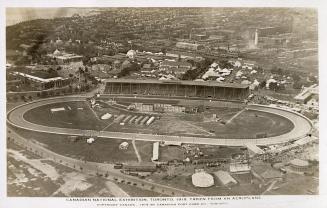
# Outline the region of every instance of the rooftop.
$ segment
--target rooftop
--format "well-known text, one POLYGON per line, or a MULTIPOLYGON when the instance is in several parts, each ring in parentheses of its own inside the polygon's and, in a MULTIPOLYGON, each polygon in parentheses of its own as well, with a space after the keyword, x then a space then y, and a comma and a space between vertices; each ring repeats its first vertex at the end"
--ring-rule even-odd
POLYGON ((213 176, 203 171, 199 172, 197 172, 192 175, 192 182, 194 186, 199 187, 209 187, 214 185, 214 181, 213 176))
POLYGON ((228 172, 219 170, 220 171, 214 172, 214 174, 217 178, 218 176, 218 178, 221 182, 223 185, 227 185, 232 183, 233 184, 237 184, 237 182, 228 172))
POLYGON ((152 84, 172 84, 187 85, 198 86, 219 87, 234 88, 245 89, 249 87, 249 85, 245 85, 233 83, 221 83, 214 81, 190 81, 170 80, 145 80, 127 79, 106 79, 105 82, 116 83, 133 83, 152 84))
POLYGON ((292 165, 304 167, 309 166, 309 165, 308 161, 299 159, 295 159, 290 162, 292 165))

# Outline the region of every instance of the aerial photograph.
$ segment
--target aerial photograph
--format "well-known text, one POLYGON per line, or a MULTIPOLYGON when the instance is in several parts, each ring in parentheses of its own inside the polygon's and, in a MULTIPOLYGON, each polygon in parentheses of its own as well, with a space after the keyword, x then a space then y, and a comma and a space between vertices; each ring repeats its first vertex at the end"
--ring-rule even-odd
POLYGON ((66 7, 44 8, 6 7, 6 153, 7 157, 6 184, 8 197, 193 197, 216 196, 280 195, 319 195, 319 111, 318 12, 315 8, 265 7, 184 7, 66 7))

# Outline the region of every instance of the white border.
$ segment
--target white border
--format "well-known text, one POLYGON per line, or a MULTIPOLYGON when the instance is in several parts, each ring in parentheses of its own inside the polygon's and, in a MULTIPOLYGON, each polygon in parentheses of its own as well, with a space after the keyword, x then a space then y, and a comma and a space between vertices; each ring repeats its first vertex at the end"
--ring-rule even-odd
POLYGON ((95 207, 93 203, 76 203, 66 202, 64 198, 27 198, 6 198, 6 140, 5 131, 6 127, 5 80, 5 7, 310 7, 318 9, 319 17, 319 47, 320 103, 320 196, 263 196, 261 200, 237 200, 229 201, 220 207, 256 207, 260 208, 267 207, 278 208, 283 207, 288 208, 327 207, 326 199, 327 193, 326 183, 327 167, 327 153, 326 130, 322 127, 326 127, 327 122, 326 117, 326 93, 324 92, 327 88, 327 43, 326 39, 327 35, 327 9, 325 1, 311 0, 303 0, 299 1, 291 0, 272 0, 268 1, 256 0, 228 0, 223 1, 193 0, 184 1, 162 0, 134 0, 124 1, 120 0, 110 1, 83 0, 73 3, 66 1, 53 0, 49 1, 35 0, 5 0, 7 1, 0 0, 1 6, 0 11, 0 23, 1 27, 0 40, 0 57, 1 77, 0 93, 2 104, 0 110, 2 115, 0 119, 3 131, 1 131, 2 136, 0 141, 1 151, 0 163, 1 165, 0 178, 1 182, 0 191, 1 196, 0 207, 9 208, 39 208, 52 207, 56 208, 60 207, 64 208, 81 207, 95 207))

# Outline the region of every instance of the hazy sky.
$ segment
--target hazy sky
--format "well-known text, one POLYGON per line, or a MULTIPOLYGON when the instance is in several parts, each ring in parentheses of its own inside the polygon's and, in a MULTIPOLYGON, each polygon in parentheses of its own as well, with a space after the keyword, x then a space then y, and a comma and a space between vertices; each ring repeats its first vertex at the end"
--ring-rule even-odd
POLYGON ((7 25, 11 25, 24 21, 36 19, 46 19, 60 17, 65 17, 70 16, 76 13, 80 14, 81 16, 86 15, 92 10, 95 10, 91 8, 6 8, 6 23, 7 25))

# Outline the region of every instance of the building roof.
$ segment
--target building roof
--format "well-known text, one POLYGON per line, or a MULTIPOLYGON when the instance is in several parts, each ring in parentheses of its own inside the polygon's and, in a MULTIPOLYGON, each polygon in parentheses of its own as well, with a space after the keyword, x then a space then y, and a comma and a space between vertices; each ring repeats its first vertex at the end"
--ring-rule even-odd
POLYGON ((114 83, 134 83, 153 84, 177 84, 184 85, 199 86, 218 87, 234 88, 245 89, 249 87, 249 85, 245 85, 234 83, 221 83, 214 81, 190 81, 170 80, 151 80, 127 79, 106 79, 105 82, 114 83))
POLYGON ((220 171, 214 172, 214 175, 220 180, 223 185, 236 184, 237 184, 237 182, 228 172, 219 170, 220 171))
POLYGON ((168 65, 166 66, 179 67, 187 67, 191 68, 192 66, 193 65, 187 62, 174 61, 164 60, 161 64, 161 66, 165 66, 168 65))
POLYGON ((192 175, 192 182, 194 186, 199 187, 209 187, 214 185, 214 181, 213 176, 209 174, 204 171, 199 171, 201 172, 197 172, 192 175))
POLYGON ((192 46, 197 47, 200 45, 198 44, 191 43, 185 42, 177 42, 176 44, 177 48, 179 46, 192 46))
POLYGON ((295 166, 304 167, 310 166, 309 165, 308 161, 299 159, 292 159, 294 160, 290 161, 290 165, 291 164, 295 166))
POLYGON ((155 142, 154 144, 153 142, 153 154, 151 160, 153 160, 154 161, 159 159, 159 142, 155 142))
POLYGON ((264 154, 264 151, 257 146, 253 144, 248 144, 245 146, 255 154, 264 154))
POLYGON ((304 89, 304 90, 297 95, 296 94, 295 99, 300 100, 304 100, 311 96, 319 93, 319 89, 317 84, 315 84, 309 87, 305 88, 304 89))
POLYGON ((61 77, 57 77, 49 78, 45 79, 31 75, 19 72, 14 72, 15 75, 19 75, 33 80, 36 81, 40 82, 45 83, 58 80, 63 80, 65 79, 61 77))
POLYGON ((231 173, 242 172, 249 172, 251 170, 251 166, 250 168, 249 164, 239 163, 231 163, 230 166, 230 171, 231 173))

